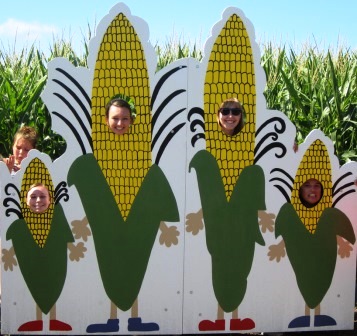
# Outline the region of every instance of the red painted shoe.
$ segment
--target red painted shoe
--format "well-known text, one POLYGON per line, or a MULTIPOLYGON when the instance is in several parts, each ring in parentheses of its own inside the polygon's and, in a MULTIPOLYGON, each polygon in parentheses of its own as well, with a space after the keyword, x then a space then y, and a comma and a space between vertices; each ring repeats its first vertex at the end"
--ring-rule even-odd
POLYGON ((225 320, 223 319, 219 320, 212 321, 208 320, 202 320, 199 324, 199 330, 202 331, 221 331, 225 330, 225 320))
POLYGON ((23 324, 18 328, 18 331, 42 331, 43 329, 43 320, 33 320, 35 321, 30 321, 23 324))
POLYGON ((49 329, 55 331, 68 331, 72 330, 72 327, 68 324, 58 320, 50 320, 50 324, 49 329))
POLYGON ((230 322, 230 330, 250 330, 255 328, 255 323, 252 319, 248 318, 242 320, 240 319, 231 319, 230 322))

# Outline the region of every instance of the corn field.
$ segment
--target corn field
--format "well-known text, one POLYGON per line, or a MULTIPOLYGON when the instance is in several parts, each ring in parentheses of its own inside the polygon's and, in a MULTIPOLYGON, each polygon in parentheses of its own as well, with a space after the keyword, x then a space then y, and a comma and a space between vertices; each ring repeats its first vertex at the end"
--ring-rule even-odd
MULTIPOLYGON (((282 110, 297 127, 297 142, 301 143, 312 129, 320 129, 333 140, 336 152, 341 164, 357 160, 357 51, 342 47, 336 52, 320 51, 315 47, 307 46, 298 53, 283 46, 275 46, 269 43, 261 46, 261 64, 265 71, 267 80, 265 94, 268 109, 282 110)), ((24 124, 36 127, 40 135, 39 149, 55 159, 65 151, 66 145, 65 141, 51 130, 51 119, 47 110, 40 97, 47 80, 47 62, 56 57, 66 57, 76 66, 86 66, 89 37, 83 41, 83 52, 78 55, 70 41, 55 40, 50 48, 50 57, 34 46, 24 49, 18 53, 7 51, 0 47, 0 153, 5 157, 11 153, 13 136, 20 125, 24 124)), ((186 57, 202 58, 202 52, 197 46, 171 39, 163 46, 156 45, 155 49, 158 55, 158 70, 178 59, 186 57)))

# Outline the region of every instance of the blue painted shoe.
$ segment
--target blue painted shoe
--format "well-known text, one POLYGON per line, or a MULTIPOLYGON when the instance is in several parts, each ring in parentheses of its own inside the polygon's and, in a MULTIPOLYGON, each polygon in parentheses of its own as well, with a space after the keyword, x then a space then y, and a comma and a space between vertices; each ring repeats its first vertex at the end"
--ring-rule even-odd
POLYGON ((137 317, 139 318, 129 318, 128 321, 128 331, 155 331, 159 330, 159 325, 153 322, 147 323, 143 323, 141 318, 137 317))
POLYGON ((301 316, 294 319, 289 323, 288 328, 297 328, 306 327, 310 327, 310 316, 301 316))
POLYGON ((100 332, 104 333, 109 332, 115 332, 119 331, 119 319, 108 319, 107 323, 97 324, 92 324, 87 327, 86 332, 91 333, 96 333, 100 332))
POLYGON ((315 315, 314 324, 315 327, 328 326, 330 326, 337 325, 336 321, 331 317, 327 315, 315 315))

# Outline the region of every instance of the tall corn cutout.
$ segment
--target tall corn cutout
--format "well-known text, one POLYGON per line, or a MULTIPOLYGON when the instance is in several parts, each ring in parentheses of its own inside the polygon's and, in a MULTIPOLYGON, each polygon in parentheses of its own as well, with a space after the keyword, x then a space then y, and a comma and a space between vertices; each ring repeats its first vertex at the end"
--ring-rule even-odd
MULTIPOLYGON (((78 191, 92 231, 101 276, 106 293, 111 301, 111 315, 106 323, 96 323, 88 326, 87 332, 115 332, 119 330, 119 320, 117 316, 117 307, 125 311, 131 308, 132 316, 128 321, 128 331, 151 331, 160 329, 156 323, 143 323, 138 315, 137 299, 161 221, 178 221, 178 212, 174 195, 168 182, 160 167, 151 161, 151 113, 150 80, 143 46, 133 26, 124 13, 119 12, 106 28, 98 46, 98 50, 94 66, 91 102, 91 135, 81 136, 80 131, 86 134, 88 130, 84 125, 78 132, 72 125, 71 128, 79 142, 83 154, 76 159, 70 168, 68 175, 68 183, 75 186, 78 191), (114 134, 105 123, 105 105, 117 94, 129 97, 134 101, 137 114, 135 121, 128 133, 121 135, 114 134), (93 153, 86 149, 93 147, 93 153)), ((66 116, 53 112, 61 119, 70 124, 66 116)))
POLYGON ((217 321, 204 320, 199 323, 199 331, 225 330, 224 312, 232 312, 229 330, 249 330, 255 328, 255 323, 251 318, 238 319, 238 307, 244 298, 247 285, 247 278, 251 270, 256 242, 264 246, 264 241, 260 232, 258 220, 258 210, 265 210, 265 186, 263 170, 258 165, 254 165, 255 123, 256 105, 255 78, 255 68, 250 40, 242 19, 236 14, 232 14, 214 42, 207 67, 204 88, 204 119, 206 150, 197 151, 189 166, 196 170, 206 231, 206 243, 212 259, 212 276, 214 292, 219 305, 217 321), (246 113, 245 127, 236 136, 227 136, 221 129, 217 121, 217 110, 224 100, 235 96, 242 104, 246 113))
MULTIPOLYGON (((62 291, 66 277, 67 269, 67 251, 68 243, 74 240, 62 207, 59 201, 62 197, 68 197, 65 190, 55 189, 50 174, 44 163, 38 158, 34 158, 27 166, 23 176, 20 194, 21 209, 8 209, 8 211, 17 213, 19 218, 13 222, 7 231, 6 240, 12 240, 14 250, 21 272, 35 302, 44 314, 48 314, 54 306, 62 291), (33 213, 26 203, 26 197, 31 185, 40 183, 47 187, 51 200, 50 207, 43 213, 33 213)), ((19 331, 41 331, 43 327, 42 320, 29 321, 20 326, 19 331)), ((71 326, 54 318, 55 314, 50 313, 50 330, 71 330, 71 326)), ((8 185, 5 189, 6 194, 10 195, 9 190, 15 185, 8 185)), ((8 201, 4 203, 9 206, 8 201)))
MULTIPOLYGON (((294 318, 289 324, 289 328, 309 327, 312 325, 316 327, 336 325, 336 321, 330 316, 320 314, 320 304, 327 292, 331 284, 335 269, 338 249, 342 250, 348 243, 355 244, 355 236, 351 222, 343 212, 333 206, 333 190, 348 176, 344 176, 332 186, 332 174, 329 154, 322 140, 315 140, 305 153, 301 161, 293 183, 291 199, 281 207, 276 220, 276 237, 282 235, 283 241, 277 245, 271 246, 269 254, 271 259, 285 255, 280 253, 285 248, 290 261, 295 273, 298 286, 306 304, 305 315, 294 318), (314 179, 320 182, 322 187, 322 196, 319 202, 311 207, 304 206, 300 197, 299 191, 304 182, 314 179), (314 322, 310 321, 310 309, 314 309, 314 322)), ((338 187, 348 189, 353 185, 353 181, 338 187)))
POLYGON ((151 165, 151 127, 149 79, 144 52, 140 41, 133 27, 122 12, 109 25, 99 49, 95 68, 92 93, 92 130, 93 152, 110 187, 124 219, 126 219, 136 195, 151 165), (119 137, 111 131, 104 122, 104 108, 110 98, 118 94, 122 94, 133 99, 138 111, 136 120, 130 132, 119 137))

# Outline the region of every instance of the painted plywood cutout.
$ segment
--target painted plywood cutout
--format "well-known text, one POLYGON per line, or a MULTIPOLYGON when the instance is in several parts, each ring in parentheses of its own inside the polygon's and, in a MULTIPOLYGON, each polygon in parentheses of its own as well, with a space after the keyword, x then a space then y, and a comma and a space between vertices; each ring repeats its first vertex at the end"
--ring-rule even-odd
MULTIPOLYGON (((247 31, 250 23, 245 27, 242 14, 229 9, 224 12, 224 19, 214 27, 211 38, 206 44, 205 53, 208 57, 202 61, 203 94, 202 111, 204 126, 192 136, 193 147, 198 139, 204 139, 206 151, 198 148, 192 159, 190 167, 196 170, 202 210, 188 214, 187 219, 188 231, 197 233, 203 227, 202 216, 205 225, 206 243, 211 259, 211 265, 205 264, 208 270, 200 281, 209 282, 213 289, 211 298, 217 300, 218 307, 198 307, 197 319, 188 326, 189 333, 197 331, 217 331, 276 330, 302 330, 315 327, 319 328, 337 326, 336 321, 328 315, 323 314, 319 306, 310 324, 310 311, 306 310, 308 316, 301 316, 304 310, 289 322, 275 321, 274 319, 284 313, 274 306, 272 316, 266 318, 271 310, 264 309, 259 313, 259 298, 267 294, 256 290, 262 286, 257 279, 269 279, 270 269, 260 272, 256 269, 256 279, 248 278, 254 265, 263 255, 258 245, 266 245, 261 233, 273 228, 275 215, 279 213, 276 235, 280 235, 280 226, 290 227, 293 217, 282 219, 278 209, 273 212, 263 212, 258 210, 273 209, 271 205, 266 209, 265 202, 274 197, 274 192, 265 193, 264 173, 259 173, 260 168, 265 170, 265 176, 273 175, 283 167, 295 161, 298 167, 297 155, 293 154, 293 132, 288 130, 292 125, 280 115, 266 110, 262 93, 265 83, 260 73, 259 54, 255 43, 250 41, 247 31), (235 137, 225 136, 217 122, 217 111, 221 102, 230 97, 238 97, 246 109, 246 125, 235 137), (245 306, 244 299, 249 290, 249 284, 255 291, 245 306), (276 168, 268 169, 271 163, 275 164, 276 168), (256 167, 256 172, 248 175, 256 167), (252 243, 249 249, 249 236, 252 243), (201 318, 208 314, 209 319, 201 318), (285 137, 290 133, 290 139, 285 137), (271 318, 272 323, 266 323, 271 318)), ((302 296, 308 291, 312 297, 319 297, 320 301, 330 287, 336 264, 336 254, 329 257, 327 251, 320 251, 320 257, 314 255, 312 249, 310 273, 305 267, 304 258, 299 258, 302 270, 297 270, 296 261, 291 261, 302 296), (324 258, 329 259, 330 273, 318 271, 317 264, 324 258), (313 287, 310 282, 317 272, 319 276, 313 287)), ((300 203, 309 213, 304 215, 316 225, 324 209, 334 207, 331 202, 332 184, 327 185, 326 178, 332 179, 332 170, 321 164, 323 160, 328 161, 330 154, 326 151, 321 150, 316 153, 305 156, 305 165, 310 171, 299 174, 298 186, 311 177, 311 170, 315 171, 317 179, 322 182, 326 195, 317 206, 310 210, 300 203), (323 201, 330 194, 330 202, 323 201)), ((355 241, 351 220, 342 214, 346 234, 338 233, 330 227, 330 251, 336 251, 338 241, 348 252, 341 252, 342 257, 349 256, 355 241)), ((354 191, 352 172, 348 181, 349 191, 341 198, 354 191)), ((191 302, 190 297, 198 299, 195 294, 202 290, 195 288, 184 302, 191 302)), ((313 243, 315 250, 328 242, 324 236, 319 244, 313 243)), ((306 233, 314 243, 318 234, 306 233)), ((286 270, 282 267, 278 272, 283 280, 286 270)), ((330 211, 340 214, 339 210, 326 209, 326 213, 330 211)), ((269 249, 268 255, 271 260, 275 257, 269 249)), ((287 247, 287 253, 291 256, 291 247, 287 247)), ((276 186, 273 176, 269 181, 276 186)), ((195 268, 204 269, 203 264, 195 268)), ((310 303, 309 308, 317 307, 310 303)), ((289 205, 294 202, 287 199, 289 205)), ((187 315, 187 321, 193 318, 187 315)), ((324 137, 319 132, 317 137, 324 137)), ((301 226, 300 230, 307 230, 301 226)))
MULTIPOLYGON (((74 236, 81 235, 79 227, 71 229, 64 212, 63 203, 69 200, 68 191, 66 182, 52 180, 52 161, 47 155, 34 151, 28 156, 28 164, 13 178, 9 177, 7 168, 3 169, 3 176, 8 175, 8 180, 4 188, 4 204, 5 216, 13 218, 5 233, 6 240, 11 241, 12 245, 9 249, 3 248, 2 253, 3 269, 12 271, 14 267, 18 266, 28 289, 33 299, 31 311, 36 318, 18 325, 18 332, 43 330, 43 314, 49 314, 48 329, 68 331, 72 330, 72 326, 57 318, 56 303, 62 293, 67 274, 67 266, 68 260, 78 260, 83 257, 86 250, 84 242, 75 242, 74 236), (50 202, 46 212, 33 210, 28 203, 29 191, 38 185, 42 185, 48 188, 50 202)), ((4 295, 6 300, 7 293, 5 285, 4 295)), ((6 309, 3 315, 6 319, 7 314, 6 309)), ((24 302, 19 302, 21 309, 24 302)))
MULTIPOLYGON (((205 148, 195 153, 189 165, 191 171, 196 170, 202 208, 196 215, 202 215, 205 224, 206 244, 212 260, 212 283, 217 303, 218 316, 200 321, 198 327, 199 331, 211 331, 226 330, 224 312, 232 313, 229 330, 248 330, 256 328, 252 318, 239 318, 238 309, 245 295, 247 280, 253 261, 255 244, 265 245, 259 228, 258 211, 265 210, 265 188, 264 173, 259 165, 254 165, 254 154, 256 107, 256 88, 253 53, 248 34, 240 17, 234 13, 226 21, 210 50, 207 46, 205 50, 209 56, 209 61, 203 60, 202 70, 206 70, 203 87, 204 106, 203 104, 204 128, 200 130, 204 132, 205 148), (244 107, 245 126, 237 134, 232 136, 224 134, 217 120, 217 109, 224 100, 236 96, 244 107), (226 263, 230 259, 234 263, 226 263)), ((195 221, 200 218, 191 214, 187 222, 188 228, 199 225, 195 221)))
POLYGON ((349 257, 356 239, 351 220, 345 213, 338 208, 338 204, 346 196, 354 192, 355 185, 352 172, 342 173, 334 182, 333 165, 338 171, 336 159, 327 148, 329 140, 317 131, 309 135, 300 157, 300 162, 294 175, 290 176, 286 171, 279 169, 272 171, 274 184, 285 196, 287 201, 280 209, 276 220, 275 235, 283 239, 277 244, 270 246, 269 256, 271 260, 275 259, 278 261, 287 254, 295 274, 297 284, 306 306, 301 310, 301 314, 290 321, 288 325, 289 329, 312 327, 333 326, 338 325, 334 317, 324 313, 324 299, 331 286, 336 267, 337 257, 344 258, 349 257), (285 179, 279 179, 279 175, 284 175, 285 179))
POLYGON ((3 248, 11 261, 17 260, 20 269, 3 262, 2 333, 133 334, 140 332, 163 334, 224 333, 345 329, 353 328, 353 301, 355 268, 356 186, 357 168, 355 162, 339 168, 331 140, 318 131, 313 131, 294 153, 295 126, 280 112, 267 110, 263 92, 266 83, 252 24, 237 7, 226 9, 205 45, 205 55, 201 62, 191 58, 181 59, 156 72, 156 55, 149 41, 149 31, 145 21, 132 15, 124 4, 117 4, 101 21, 89 46, 88 68, 76 68, 66 59, 56 58, 48 64, 49 79, 42 97, 52 116, 53 129, 64 137, 67 143, 66 153, 54 162, 36 150, 30 152, 20 171, 12 178, 4 165, 0 164, 2 198, 7 206, 1 210, 3 248), (29 182, 43 181, 51 187, 53 220, 47 219, 44 232, 47 238, 37 239, 25 225, 27 208, 23 201, 29 182), (114 131, 106 119, 106 104, 114 97, 129 102, 129 109, 136 117, 125 134, 119 125, 114 131), (323 196, 315 206, 307 207, 301 201, 298 190, 309 179, 318 180, 323 196), (39 243, 45 266, 39 267, 37 256, 23 253, 22 240, 32 245, 39 243), (58 263, 55 258, 60 258, 61 270, 43 286, 36 280, 58 263), (231 125, 234 121, 241 125, 230 136, 222 131, 223 124, 231 125), (228 99, 225 110, 219 110, 221 103, 228 99), (218 122, 218 112, 227 118, 218 122), (34 276, 30 265, 37 265, 34 276))

